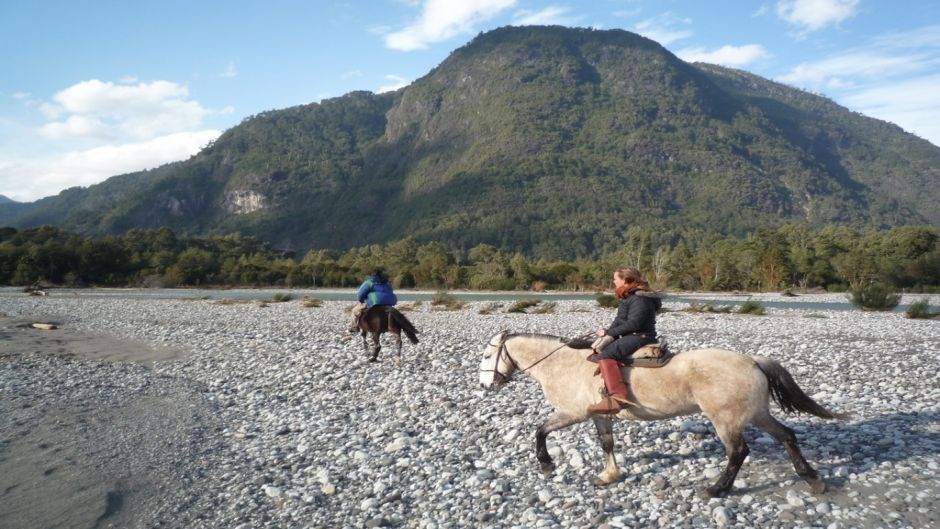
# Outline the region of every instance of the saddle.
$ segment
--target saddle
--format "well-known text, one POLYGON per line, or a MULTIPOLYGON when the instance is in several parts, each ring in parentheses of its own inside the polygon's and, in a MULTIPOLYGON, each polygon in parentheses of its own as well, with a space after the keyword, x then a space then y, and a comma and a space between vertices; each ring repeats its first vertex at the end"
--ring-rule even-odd
MULTIPOLYGON (((668 345, 663 338, 658 343, 648 344, 641 347, 627 358, 618 362, 623 367, 659 368, 665 365, 677 354, 668 349, 668 345)), ((571 348, 576 349, 587 349, 594 350, 593 344, 596 343, 588 339, 579 337, 567 341, 566 345, 571 348)))
POLYGON ((391 306, 387 305, 375 305, 362 311, 361 317, 370 316, 375 313, 387 315, 391 306))
POLYGON ((635 367, 658 368, 662 367, 668 363, 675 355, 668 347, 667 343, 664 340, 658 343, 645 345, 640 348, 624 361, 619 362, 622 367, 635 367))
POLYGON ((388 318, 392 317, 387 310, 391 307, 387 305, 375 305, 370 308, 364 307, 356 317, 354 325, 361 328, 362 323, 375 314, 388 318))

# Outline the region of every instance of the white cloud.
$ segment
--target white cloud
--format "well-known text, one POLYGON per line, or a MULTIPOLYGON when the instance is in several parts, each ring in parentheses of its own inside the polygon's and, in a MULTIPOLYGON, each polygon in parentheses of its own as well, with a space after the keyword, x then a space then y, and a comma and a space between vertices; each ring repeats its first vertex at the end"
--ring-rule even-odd
POLYGON ((207 110, 190 98, 188 89, 183 85, 167 81, 140 82, 128 79, 123 83, 105 82, 93 79, 80 82, 55 93, 51 100, 42 101, 27 93, 17 98, 46 118, 44 125, 20 133, 25 148, 15 149, 8 147, 0 162, 0 193, 18 200, 32 200, 55 194, 67 187, 91 185, 114 175, 146 169, 183 159, 197 152, 221 133, 217 130, 208 130, 202 125, 203 117, 212 114, 230 114, 235 110, 228 106, 216 111, 207 110))
POLYGON ((934 25, 902 33, 892 33, 875 36, 867 45, 845 50, 816 61, 799 64, 777 80, 804 88, 826 92, 830 97, 856 111, 894 123, 940 146, 940 95, 940 63, 940 26, 934 25))
POLYGON ((40 99, 35 98, 31 93, 25 92, 14 92, 11 96, 14 100, 18 101, 22 104, 28 108, 41 107, 43 103, 40 99))
POLYGON ((799 28, 803 34, 821 29, 832 24, 837 24, 855 15, 857 11, 859 0, 778 0, 776 7, 776 12, 779 17, 788 23, 799 28))
POLYGON ((442 0, 425 0, 422 5, 422 12, 417 20, 402 30, 388 34, 385 38, 385 47, 405 51, 410 51, 427 48, 429 44, 443 41, 457 35, 472 32, 475 24, 489 19, 515 4, 518 0, 488 0, 466 1, 442 0))
POLYGON ((144 142, 103 146, 81 151, 73 151, 50 158, 36 159, 8 160, 0 164, 0 194, 19 201, 30 201, 55 194, 66 188, 76 186, 86 186, 98 183, 112 176, 159 166, 171 162, 186 159, 219 136, 222 132, 215 130, 204 130, 192 132, 183 132, 157 137, 144 142))
POLYGON ((397 90, 409 84, 407 80, 399 76, 395 75, 386 75, 384 78, 388 81, 392 81, 393 83, 388 85, 384 85, 380 87, 376 90, 376 93, 382 93, 397 90))
POLYGON ((940 25, 933 25, 902 32, 895 32, 879 35, 874 37, 872 47, 892 49, 918 49, 922 48, 933 49, 940 49, 940 25))
POLYGON ((639 22, 634 26, 634 30, 641 35, 655 41, 664 46, 676 41, 685 39, 693 35, 693 32, 687 28, 693 22, 688 18, 680 19, 671 13, 667 12, 639 22))
POLYGON ((830 77, 826 83, 826 87, 832 89, 843 89, 850 88, 857 85, 854 82, 837 77, 830 77))
MULTIPOLYGON (((54 103, 43 104, 41 110, 48 119, 55 119, 64 114, 71 114, 65 121, 50 128, 62 134, 71 131, 77 135, 83 129, 79 127, 70 127, 66 124, 76 116, 98 121, 103 125, 115 129, 109 133, 115 137, 123 133, 139 140, 150 139, 158 135, 192 129, 198 126, 208 112, 198 103, 188 99, 188 88, 165 80, 133 85, 123 85, 93 80, 80 82, 59 92, 53 97, 54 103)), ((101 137, 101 128, 86 128, 95 137, 101 137)))
POLYGON ((116 85, 111 82, 104 82, 95 79, 80 82, 55 94, 53 98, 66 111, 72 113, 112 113, 116 114, 129 113, 136 110, 150 110, 166 101, 174 101, 188 96, 188 90, 183 86, 167 81, 157 81, 150 83, 140 83, 136 86, 126 85, 116 85))
POLYGON ((922 53, 901 54, 891 53, 887 50, 868 49, 850 51, 811 63, 801 63, 779 78, 781 81, 799 86, 815 88, 827 85, 832 77, 852 77, 865 80, 875 80, 880 78, 910 74, 922 70, 931 63, 937 64, 938 57, 922 53))
POLYGON ((841 102, 849 107, 866 115, 894 123, 911 132, 940 147, 940 92, 937 88, 940 84, 940 73, 928 75, 891 82, 880 83, 874 86, 868 86, 853 92, 841 98, 841 102))
POLYGON ((362 70, 351 70, 340 74, 340 78, 345 80, 351 78, 362 77, 363 75, 362 70))
POLYGON ((40 112, 48 119, 58 119, 65 111, 58 105, 53 103, 45 102, 40 102, 39 105, 40 112))
POLYGON ((759 60, 769 58, 770 54, 763 46, 756 44, 748 44, 750 45, 738 46, 726 45, 711 51, 707 51, 702 48, 689 48, 681 50, 676 53, 679 57, 688 62, 703 62, 717 64, 732 67, 739 67, 747 65, 759 60))
POLYGON ((631 9, 626 9, 614 11, 612 14, 613 16, 623 18, 629 18, 634 16, 642 12, 642 8, 635 8, 631 9))
POLYGON ((48 123, 39 129, 40 135, 46 139, 57 140, 76 138, 86 138, 107 140, 112 138, 109 132, 109 127, 103 123, 100 119, 83 115, 73 115, 68 117, 65 121, 48 123))
POLYGON ((539 11, 526 10, 522 10, 516 13, 513 18, 513 25, 521 26, 534 25, 558 25, 567 26, 576 25, 582 17, 568 15, 569 8, 557 6, 550 6, 539 11))
POLYGON ((225 78, 233 78, 238 75, 238 71, 235 65, 234 61, 230 61, 226 67, 226 69, 218 76, 225 78))
POLYGON ((837 79, 836 84, 856 84, 862 81, 876 81, 934 71, 940 68, 940 25, 933 25, 909 31, 887 33, 873 37, 868 44, 845 50, 813 62, 800 63, 777 80, 799 86, 813 89, 831 85, 833 79, 837 79))

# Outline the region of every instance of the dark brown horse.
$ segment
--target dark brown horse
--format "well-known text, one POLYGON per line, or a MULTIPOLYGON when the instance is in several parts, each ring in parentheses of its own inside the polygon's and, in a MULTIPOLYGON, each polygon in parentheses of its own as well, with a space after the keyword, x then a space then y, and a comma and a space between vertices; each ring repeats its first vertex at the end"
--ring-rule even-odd
POLYGON ((397 355, 396 362, 401 363, 402 342, 401 333, 404 332, 412 344, 417 344, 418 340, 416 336, 418 332, 410 321, 399 311, 395 307, 387 305, 376 305, 364 312, 358 320, 358 326, 361 332, 365 352, 369 354, 369 348, 366 338, 371 332, 373 344, 372 355, 369 359, 370 363, 376 361, 381 348, 380 337, 381 333, 389 332, 395 336, 397 345, 397 355))

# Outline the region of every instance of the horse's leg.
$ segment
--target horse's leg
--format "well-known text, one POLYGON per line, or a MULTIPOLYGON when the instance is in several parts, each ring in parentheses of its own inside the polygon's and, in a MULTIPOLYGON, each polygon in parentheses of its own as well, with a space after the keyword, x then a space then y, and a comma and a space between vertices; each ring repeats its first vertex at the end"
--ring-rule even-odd
POLYGON ((365 330, 361 331, 361 335, 363 347, 365 354, 369 354, 370 351, 368 346, 367 337, 367 333, 365 330))
POLYGON ((402 345, 401 330, 395 334, 397 347, 397 354, 396 363, 400 364, 402 361, 402 345))
POLYGON ((749 453, 749 449, 744 439, 743 434, 744 425, 734 424, 730 425, 723 422, 712 420, 717 432, 727 454, 728 464, 718 479, 716 483, 706 488, 706 493, 711 497, 722 497, 729 491, 742 464, 749 453))
POLYGON ((380 333, 376 332, 372 332, 372 338, 374 346, 373 349, 373 353, 369 361, 374 363, 377 359, 378 355, 381 348, 380 341, 380 333))
POLYGON ((536 433, 536 454, 543 474, 548 475, 554 471, 555 465, 546 448, 546 439, 548 434, 552 432, 566 427, 584 420, 584 417, 577 417, 556 412, 539 427, 536 433))
POLYGON ((593 483, 597 486, 606 486, 620 479, 621 473, 617 465, 613 450, 614 444, 612 425, 612 420, 607 417, 599 415, 593 415, 592 418, 595 425, 600 443, 606 457, 606 465, 603 471, 593 483))
POLYGON ((782 443, 787 452, 798 475, 808 483, 815 494, 826 492, 826 483, 805 459, 800 450, 793 430, 784 425, 771 416, 768 411, 764 416, 752 421, 755 426, 765 431, 778 441, 782 443))

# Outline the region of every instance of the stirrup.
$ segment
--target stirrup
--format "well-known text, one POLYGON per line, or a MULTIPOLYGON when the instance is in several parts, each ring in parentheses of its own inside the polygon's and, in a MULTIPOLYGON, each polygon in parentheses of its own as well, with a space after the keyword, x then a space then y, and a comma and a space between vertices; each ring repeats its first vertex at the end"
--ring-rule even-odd
POLYGON ((599 403, 590 405, 587 409, 589 414, 617 414, 625 408, 624 404, 611 396, 606 397, 599 403))
POLYGON ((640 405, 629 398, 629 396, 622 397, 613 395, 611 395, 608 397, 621 405, 621 408, 626 407, 639 407, 640 405))

